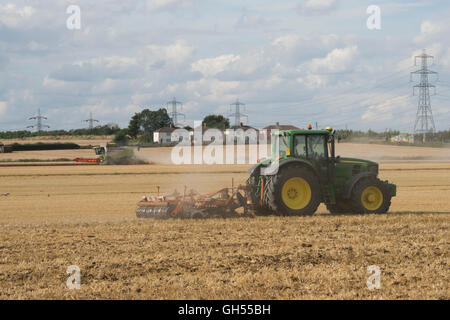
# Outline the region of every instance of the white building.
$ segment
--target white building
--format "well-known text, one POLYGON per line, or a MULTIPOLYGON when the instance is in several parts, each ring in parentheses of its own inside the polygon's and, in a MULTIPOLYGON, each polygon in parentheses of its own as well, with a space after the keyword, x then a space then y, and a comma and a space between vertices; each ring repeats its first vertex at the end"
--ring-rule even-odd
POLYGON ((153 138, 154 143, 165 144, 169 144, 173 142, 178 142, 179 140, 175 135, 173 140, 172 137, 172 133, 177 129, 173 127, 164 127, 154 131, 153 138))

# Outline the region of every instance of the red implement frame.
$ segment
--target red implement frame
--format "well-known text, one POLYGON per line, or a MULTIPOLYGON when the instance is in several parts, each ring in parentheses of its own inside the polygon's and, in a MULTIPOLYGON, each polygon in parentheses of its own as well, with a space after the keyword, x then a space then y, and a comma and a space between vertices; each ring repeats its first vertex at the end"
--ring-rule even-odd
POLYGON ((221 216, 236 215, 235 209, 243 207, 245 216, 247 213, 247 207, 250 203, 246 186, 241 185, 234 187, 232 181, 232 186, 214 191, 209 193, 199 194, 193 190, 188 191, 185 186, 183 194, 179 194, 176 190, 171 195, 163 196, 159 196, 159 185, 157 188, 157 196, 144 197, 138 204, 137 216, 150 216, 144 212, 151 213, 158 211, 159 214, 162 211, 167 218, 184 217, 182 218, 194 217, 221 216))

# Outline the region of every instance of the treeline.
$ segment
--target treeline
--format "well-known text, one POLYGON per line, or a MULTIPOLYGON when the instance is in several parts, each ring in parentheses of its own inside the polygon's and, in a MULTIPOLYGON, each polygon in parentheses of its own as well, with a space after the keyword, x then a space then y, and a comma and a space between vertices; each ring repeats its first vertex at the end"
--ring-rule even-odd
MULTIPOLYGON (((402 134, 400 131, 395 130, 391 130, 383 132, 379 132, 373 131, 369 129, 367 132, 354 130, 347 130, 341 129, 335 131, 340 140, 346 140, 369 139, 375 139, 379 140, 390 141, 391 138, 402 134)), ((426 133, 426 141, 432 141, 448 143, 450 142, 450 128, 449 130, 436 132, 437 133, 426 133)), ((421 141, 422 134, 417 134, 417 139, 414 140, 421 141)))
POLYGON ((54 136, 76 136, 97 135, 99 136, 114 135, 121 129, 117 126, 103 125, 105 126, 99 126, 92 129, 83 129, 61 130, 56 130, 33 132, 25 130, 19 131, 10 131, 0 132, 0 139, 20 139, 33 137, 54 136))
POLYGON ((335 131, 337 135, 341 140, 348 140, 364 138, 379 139, 389 139, 400 134, 400 131, 392 130, 383 132, 379 132, 373 131, 370 128, 367 132, 354 130, 339 129, 335 131))
POLYGON ((11 145, 12 151, 26 151, 47 150, 63 150, 78 149, 82 148, 77 144, 73 143, 46 143, 38 142, 40 143, 27 144, 23 144, 15 143, 11 145))

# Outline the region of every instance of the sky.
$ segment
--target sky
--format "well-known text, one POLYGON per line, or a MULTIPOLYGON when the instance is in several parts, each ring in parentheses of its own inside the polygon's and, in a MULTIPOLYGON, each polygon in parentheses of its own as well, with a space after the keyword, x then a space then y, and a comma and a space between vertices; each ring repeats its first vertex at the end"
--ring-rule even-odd
POLYGON ((181 111, 187 116, 184 124, 192 126, 194 120, 201 120, 208 114, 231 115, 230 105, 238 98, 245 104, 241 111, 249 117, 242 122, 258 128, 277 122, 305 127, 310 123, 325 127, 383 131, 394 128, 408 133, 413 130, 418 101, 412 89, 418 78, 410 82, 410 72, 417 70, 413 58, 424 50, 435 57, 431 70, 439 72, 439 77, 430 77, 437 88, 437 95, 430 97, 437 130, 449 130, 450 124, 450 2, 446 0, 389 1, 385 0, 239 0, 128 0, 53 0, 0 0, 0 130, 23 130, 34 122, 27 119, 36 114, 38 109, 49 119, 44 123, 54 130, 86 127, 90 112, 101 124, 116 123, 124 128, 133 114, 146 108, 157 110, 174 97, 183 103, 181 111), (380 9, 380 29, 369 29, 367 7, 377 5, 380 9), (72 4, 80 9, 80 28, 68 28, 68 20, 73 22, 73 11, 66 12, 72 4))

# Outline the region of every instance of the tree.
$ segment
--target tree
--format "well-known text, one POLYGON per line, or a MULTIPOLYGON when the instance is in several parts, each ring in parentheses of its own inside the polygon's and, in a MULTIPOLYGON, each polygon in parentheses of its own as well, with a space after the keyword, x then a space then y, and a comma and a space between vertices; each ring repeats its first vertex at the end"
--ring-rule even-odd
POLYGON ((202 125, 211 128, 215 128, 223 130, 228 128, 230 127, 229 120, 221 115, 208 115, 204 119, 203 118, 202 125))
POLYGON ((152 111, 148 109, 145 109, 139 113, 135 113, 135 114, 131 119, 129 123, 128 129, 128 133, 132 138, 136 138, 140 135, 143 134, 149 137, 153 136, 153 132, 158 129, 169 126, 171 121, 166 109, 162 108, 156 111, 152 111))
POLYGON ((129 130, 125 129, 123 129, 119 131, 115 134, 113 141, 114 142, 121 145, 126 145, 128 142, 128 138, 127 131, 129 130))
POLYGON ((128 133, 130 136, 130 137, 135 139, 138 137, 140 129, 140 115, 139 113, 135 113, 133 117, 131 119, 129 123, 128 129, 128 133))

